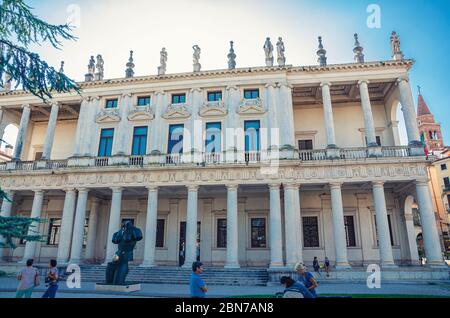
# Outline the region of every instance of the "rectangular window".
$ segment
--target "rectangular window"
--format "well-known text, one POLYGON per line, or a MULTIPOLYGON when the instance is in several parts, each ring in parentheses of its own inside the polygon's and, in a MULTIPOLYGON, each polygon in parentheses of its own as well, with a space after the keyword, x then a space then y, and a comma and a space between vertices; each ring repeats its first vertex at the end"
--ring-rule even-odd
POLYGON ((245 137, 245 150, 246 152, 253 151, 259 151, 260 149, 260 121, 258 120, 253 120, 251 121, 245 121, 244 123, 245 137))
POLYGON ((450 187, 450 182, 449 177, 445 177, 444 179, 443 177, 444 185, 446 188, 450 187))
POLYGON ((254 99, 259 98, 259 89, 248 89, 244 90, 244 99, 254 99))
POLYGON ((266 228, 265 219, 263 218, 252 218, 251 221, 251 247, 254 248, 265 248, 266 246, 266 228))
POLYGON ((354 217, 352 216, 344 216, 344 220, 346 236, 347 247, 355 247, 356 245, 355 227, 354 224, 354 217))
POLYGON ((168 154, 182 153, 183 151, 183 135, 184 125, 182 124, 175 124, 169 126, 168 147, 168 154))
POLYGON ((165 220, 163 219, 158 219, 157 222, 156 241, 156 247, 163 248, 164 246, 164 236, 165 224, 165 220))
POLYGON ((118 99, 108 99, 107 101, 106 99, 106 104, 105 108, 109 109, 113 108, 117 108, 118 104, 118 99))
POLYGON ((226 248, 227 246, 227 220, 225 219, 217 219, 217 248, 226 248))
POLYGON ((222 100, 222 92, 220 91, 214 91, 212 92, 208 92, 207 94, 207 98, 209 102, 220 101, 222 100))
POLYGON ((217 122, 213 123, 206 123, 206 127, 205 148, 205 152, 208 153, 216 153, 221 152, 221 124, 220 122, 217 122))
MULTIPOLYGON (((390 236, 391 246, 394 246, 393 232, 392 229, 391 220, 391 216, 389 213, 387 216, 388 220, 388 224, 389 232, 390 236)), ((374 215, 374 221, 376 233, 377 246, 379 246, 378 233, 376 219, 376 215, 374 215)))
POLYGON ((47 241, 47 245, 57 245, 59 244, 59 240, 61 225, 61 218, 50 218, 49 223, 49 227, 47 241))
POLYGON ((146 106, 150 105, 151 100, 150 96, 141 96, 143 97, 138 97, 137 104, 139 106, 146 106))
POLYGON ((107 157, 111 156, 112 150, 114 132, 114 128, 109 128, 107 129, 102 129, 101 132, 99 147, 98 156, 101 157, 107 157))
POLYGON ((43 152, 36 152, 35 155, 35 159, 33 160, 37 161, 41 159, 43 154, 43 152))
POLYGON ((173 94, 171 100, 172 98, 172 104, 176 104, 185 103, 186 101, 186 94, 173 94))
POLYGON ((318 217, 302 217, 303 231, 303 235, 304 247, 320 247, 319 236, 318 217))
POLYGON ((144 126, 140 127, 135 127, 134 130, 133 136, 132 151, 132 155, 145 155, 146 153, 147 139, 147 132, 148 128, 147 126, 144 126))
POLYGON ((447 165, 445 164, 441 164, 440 166, 442 171, 447 170, 447 165))
POLYGON ((450 195, 447 195, 448 206, 449 206, 448 208, 450 213, 450 196, 450 195))
POLYGON ((299 150, 312 150, 313 148, 313 141, 310 139, 306 140, 299 140, 298 142, 299 146, 299 150))

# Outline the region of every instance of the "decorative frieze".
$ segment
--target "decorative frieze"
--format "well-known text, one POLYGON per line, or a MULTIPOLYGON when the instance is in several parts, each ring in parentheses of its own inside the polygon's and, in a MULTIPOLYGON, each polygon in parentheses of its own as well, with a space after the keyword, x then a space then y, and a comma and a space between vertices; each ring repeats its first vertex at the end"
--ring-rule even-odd
POLYGON ((3 175, 0 179, 0 188, 10 190, 43 189, 60 189, 66 187, 85 187, 89 188, 118 186, 141 187, 150 185, 161 186, 181 185, 187 183, 202 185, 235 184, 267 184, 275 182, 307 184, 340 182, 344 183, 395 180, 402 181, 425 180, 427 176, 425 163, 392 163, 388 164, 357 164, 337 166, 316 166, 312 167, 298 166, 279 166, 277 174, 266 175, 260 167, 214 167, 214 169, 193 167, 173 168, 167 169, 163 167, 147 167, 143 169, 124 171, 122 167, 114 171, 114 167, 104 168, 82 168, 78 172, 76 168, 68 169, 57 175, 53 174, 43 175, 42 171, 30 172, 26 174, 14 175, 3 175))
POLYGON ((260 98, 257 98, 253 99, 242 99, 240 105, 240 106, 237 112, 242 115, 251 114, 251 115, 258 114, 264 114, 267 110, 264 108, 262 99, 260 98))
POLYGON ((119 114, 119 110, 116 108, 112 108, 114 109, 103 109, 97 114, 96 118, 96 122, 99 123, 105 123, 116 122, 120 122, 121 118, 119 114))
POLYGON ((223 101, 208 101, 203 104, 199 111, 199 116, 204 117, 222 117, 227 115, 228 111, 223 101))
POLYGON ((139 106, 135 105, 130 110, 127 117, 129 121, 151 120, 155 119, 154 118, 154 113, 150 106, 139 106))
POLYGON ((182 119, 189 118, 191 115, 187 108, 187 104, 169 104, 166 111, 162 116, 163 118, 168 119, 182 119))

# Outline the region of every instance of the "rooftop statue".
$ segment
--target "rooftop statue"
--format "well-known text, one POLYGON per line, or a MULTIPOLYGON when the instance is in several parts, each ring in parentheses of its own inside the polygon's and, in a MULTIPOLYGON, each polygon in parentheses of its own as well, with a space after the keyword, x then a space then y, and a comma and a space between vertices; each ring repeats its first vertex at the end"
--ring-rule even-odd
POLYGON ((227 54, 228 60, 228 69, 235 69, 236 65, 236 60, 235 62, 236 56, 236 55, 234 51, 234 46, 233 48, 234 42, 232 41, 230 41, 230 50, 228 56, 227 54))
POLYGON ((168 54, 165 48, 163 47, 160 53, 160 65, 158 68, 158 75, 163 75, 166 73, 166 69, 167 65, 168 54))
POLYGON ((201 50, 199 46, 198 45, 194 45, 193 48, 194 51, 193 56, 193 62, 194 72, 197 72, 201 70, 201 64, 199 63, 201 50))
POLYGON ((273 56, 273 49, 274 49, 269 37, 267 37, 265 43, 263 47, 265 54, 265 58, 266 66, 270 67, 273 66, 274 59, 273 56))
POLYGON ((395 60, 401 60, 405 57, 404 56, 401 50, 401 46, 400 39, 396 32, 394 31, 392 31, 390 39, 390 43, 392 54, 392 58, 395 60))
POLYGON ((95 61, 94 56, 91 56, 90 60, 89 61, 88 68, 88 72, 85 76, 85 80, 86 82, 93 81, 95 77, 95 61))
POLYGON ((98 56, 97 54, 97 62, 96 66, 97 72, 95 75, 95 80, 103 80, 104 76, 104 61, 102 57, 103 56, 99 54, 98 56))
POLYGON ((278 56, 277 61, 279 66, 285 66, 286 59, 285 54, 285 47, 281 37, 279 37, 277 44, 277 52, 278 56))

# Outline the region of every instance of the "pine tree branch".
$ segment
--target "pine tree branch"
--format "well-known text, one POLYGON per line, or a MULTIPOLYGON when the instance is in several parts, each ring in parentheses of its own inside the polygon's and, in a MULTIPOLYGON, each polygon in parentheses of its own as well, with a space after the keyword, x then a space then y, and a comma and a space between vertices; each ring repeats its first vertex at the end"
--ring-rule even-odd
POLYGON ((61 25, 52 25, 40 19, 29 10, 33 9, 21 0, 4 0, 0 7, 0 38, 11 38, 13 35, 17 40, 17 41, 26 47, 31 43, 37 43, 49 41, 53 47, 60 48, 61 44, 59 37, 68 40, 76 40, 77 38, 69 33, 74 29, 67 24, 61 25))
POLYGON ((6 53, 0 55, 0 86, 4 86, 3 73, 7 73, 16 84, 16 88, 21 85, 23 89, 44 100, 48 98, 52 98, 52 92, 69 92, 74 89, 77 93, 81 92, 77 83, 48 65, 46 62, 41 60, 38 54, 30 52, 25 48, 15 45, 9 41, 0 39, 0 45, 6 53))

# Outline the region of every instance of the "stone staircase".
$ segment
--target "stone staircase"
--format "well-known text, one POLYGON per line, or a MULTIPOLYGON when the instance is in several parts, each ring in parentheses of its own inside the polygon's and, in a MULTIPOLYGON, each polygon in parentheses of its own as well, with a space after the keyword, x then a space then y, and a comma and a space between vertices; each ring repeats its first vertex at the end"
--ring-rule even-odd
MULTIPOLYGON (((269 279, 267 269, 261 268, 247 268, 235 269, 213 268, 208 267, 203 272, 202 277, 208 285, 256 286, 266 286, 269 279)), ((159 284, 179 284, 188 285, 190 276, 192 272, 190 269, 184 269, 177 267, 166 267, 144 268, 136 266, 130 266, 126 281, 133 282, 159 284)), ((105 277, 106 266, 96 265, 81 265, 81 281, 104 283, 105 277)), ((64 273, 60 278, 66 279, 70 273, 64 273)))

